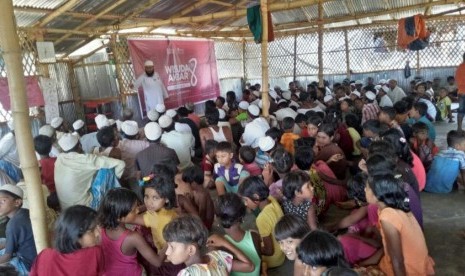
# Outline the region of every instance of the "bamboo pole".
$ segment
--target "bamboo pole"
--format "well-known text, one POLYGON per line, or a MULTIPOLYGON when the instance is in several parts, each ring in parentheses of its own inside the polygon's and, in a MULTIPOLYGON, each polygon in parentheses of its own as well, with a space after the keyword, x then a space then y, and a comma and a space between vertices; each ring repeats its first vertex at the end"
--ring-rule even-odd
POLYGON ((318 4, 318 75, 319 87, 324 87, 323 70, 323 4, 321 0, 320 0, 318 4))
POLYGON ((66 2, 63 5, 56 9, 45 17, 38 21, 34 26, 42 27, 45 26, 51 21, 61 15, 65 12, 74 7, 80 0, 70 0, 66 2))
POLYGON ((113 51, 114 62, 116 73, 117 80, 119 89, 119 93, 120 101, 124 108, 125 105, 126 107, 126 101, 125 92, 127 91, 122 78, 123 74, 122 75, 121 63, 119 63, 123 60, 120 56, 120 52, 117 49, 117 41, 116 35, 113 34, 111 37, 110 42, 111 47, 113 51))
POLYGON ((351 78, 350 61, 349 45, 348 32, 347 30, 344 30, 345 47, 346 63, 346 77, 350 79, 351 78))
POLYGON ((269 28, 268 23, 268 0, 260 0, 261 5, 262 27, 261 52, 262 50, 262 111, 262 115, 267 119, 269 115, 269 94, 268 96, 269 88, 269 76, 268 71, 269 67, 268 58, 268 32, 269 28))
POLYGON ((15 135, 21 166, 27 189, 30 211, 30 216, 37 253, 48 246, 48 235, 46 222, 45 205, 42 190, 42 185, 37 161, 35 155, 30 125, 29 110, 27 102, 26 91, 22 62, 22 58, 18 35, 17 34, 12 0, 4 0, 0 2, 0 44, 3 51, 3 58, 6 64, 13 119, 14 119, 15 135))

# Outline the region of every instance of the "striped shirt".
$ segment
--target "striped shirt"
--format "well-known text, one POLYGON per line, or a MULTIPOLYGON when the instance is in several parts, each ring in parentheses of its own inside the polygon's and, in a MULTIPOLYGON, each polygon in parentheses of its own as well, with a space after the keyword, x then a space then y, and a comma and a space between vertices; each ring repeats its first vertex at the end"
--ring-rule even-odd
POLYGON ((378 120, 378 114, 380 110, 378 105, 374 103, 368 103, 364 105, 362 111, 362 122, 361 120, 362 126, 366 121, 371 120, 378 120))

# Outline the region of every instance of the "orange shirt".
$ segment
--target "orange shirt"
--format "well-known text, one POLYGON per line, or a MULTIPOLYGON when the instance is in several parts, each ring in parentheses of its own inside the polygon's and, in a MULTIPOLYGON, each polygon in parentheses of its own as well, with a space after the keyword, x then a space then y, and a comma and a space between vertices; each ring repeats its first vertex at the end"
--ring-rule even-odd
MULTIPOLYGON (((396 228, 400 235, 401 241, 402 252, 404 260, 404 264, 407 275, 430 275, 434 274, 434 262, 431 257, 429 257, 425 239, 422 230, 414 216, 411 212, 407 213, 400 210, 387 207, 380 211, 379 212, 379 222, 387 222, 396 228)), ((385 236, 382 227, 380 227, 383 241, 384 251, 384 255, 379 264, 381 270, 388 276, 394 276, 394 272, 392 266, 391 259, 388 253, 387 249, 385 236)))
POLYGON ((456 84, 458 88, 458 94, 465 94, 465 62, 461 64, 457 68, 455 76, 456 84))
POLYGON ((300 138, 300 136, 296 134, 292 133, 284 133, 281 138, 280 143, 282 144, 286 151, 287 151, 292 154, 294 154, 295 151, 294 146, 294 141, 300 138))

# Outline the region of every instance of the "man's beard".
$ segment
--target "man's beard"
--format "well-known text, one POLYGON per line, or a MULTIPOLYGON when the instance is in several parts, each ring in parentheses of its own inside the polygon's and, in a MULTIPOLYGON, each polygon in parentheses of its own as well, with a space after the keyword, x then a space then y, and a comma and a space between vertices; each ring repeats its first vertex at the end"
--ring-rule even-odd
POLYGON ((150 77, 152 77, 153 76, 155 72, 153 71, 150 73, 149 73, 146 71, 145 71, 147 76, 150 77))

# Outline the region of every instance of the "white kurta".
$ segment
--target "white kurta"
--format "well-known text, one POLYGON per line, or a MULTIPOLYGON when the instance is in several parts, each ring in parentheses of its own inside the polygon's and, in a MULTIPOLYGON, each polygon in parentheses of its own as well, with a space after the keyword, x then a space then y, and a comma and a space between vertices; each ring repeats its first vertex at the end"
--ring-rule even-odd
POLYGON ((144 96, 146 108, 146 112, 155 109, 157 104, 164 104, 164 99, 168 98, 168 93, 164 85, 161 80, 160 76, 156 72, 151 78, 145 73, 138 77, 134 84, 135 89, 138 89, 142 85, 143 90, 144 92, 144 96))

